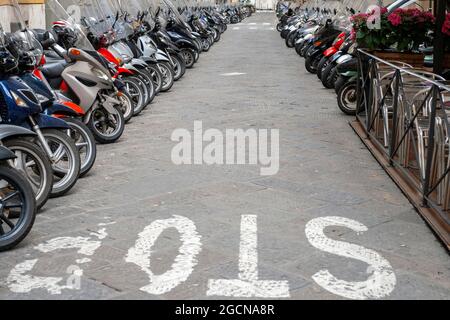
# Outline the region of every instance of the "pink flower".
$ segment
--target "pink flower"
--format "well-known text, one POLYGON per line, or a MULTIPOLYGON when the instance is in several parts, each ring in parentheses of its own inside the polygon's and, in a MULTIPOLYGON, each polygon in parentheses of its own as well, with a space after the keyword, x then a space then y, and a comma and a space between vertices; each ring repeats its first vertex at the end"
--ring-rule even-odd
POLYGON ((355 40, 356 38, 356 30, 353 28, 352 27, 351 34, 350 35, 352 40, 355 40))
POLYGON ((397 26, 398 26, 402 23, 402 19, 400 15, 396 13, 393 13, 389 15, 388 19, 391 24, 396 27, 397 26))
POLYGON ((405 10, 401 8, 399 8, 395 9, 392 13, 394 14, 401 15, 405 14, 405 10))
POLYGON ((422 15, 422 11, 416 8, 411 8, 413 9, 408 9, 406 12, 406 14, 414 17, 418 17, 422 15))
POLYGON ((425 20, 435 23, 433 22, 435 22, 435 18, 433 14, 430 12, 423 12, 422 15, 423 18, 424 16, 425 20))
POLYGON ((450 19, 447 19, 444 23, 442 27, 442 31, 445 35, 450 36, 450 19))
POLYGON ((384 14, 388 12, 388 9, 386 7, 382 7, 381 10, 381 14, 384 14))

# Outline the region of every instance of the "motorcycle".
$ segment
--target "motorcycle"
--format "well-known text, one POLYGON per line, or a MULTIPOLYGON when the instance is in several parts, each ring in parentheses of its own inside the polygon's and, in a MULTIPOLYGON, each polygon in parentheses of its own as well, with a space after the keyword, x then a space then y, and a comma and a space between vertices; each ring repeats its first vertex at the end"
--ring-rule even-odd
POLYGON ((122 99, 123 93, 118 90, 117 86, 120 86, 120 81, 112 78, 109 67, 104 58, 97 53, 82 30, 81 21, 76 21, 67 12, 58 0, 48 0, 46 4, 48 12, 52 12, 53 16, 59 20, 53 24, 56 37, 55 42, 48 46, 64 60, 47 63, 41 70, 53 88, 59 90, 83 109, 86 114, 83 118, 83 122, 89 127, 98 142, 104 144, 116 142, 122 135, 125 128, 125 122, 122 109, 126 99, 122 99), (64 47, 57 44, 63 43, 64 47))

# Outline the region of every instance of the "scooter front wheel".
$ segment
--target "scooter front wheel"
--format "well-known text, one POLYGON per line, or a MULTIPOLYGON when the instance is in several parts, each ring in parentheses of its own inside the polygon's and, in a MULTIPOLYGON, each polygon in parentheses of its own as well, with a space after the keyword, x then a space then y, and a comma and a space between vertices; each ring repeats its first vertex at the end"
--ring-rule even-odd
POLYGON ((277 27, 277 31, 280 32, 283 30, 283 25, 280 23, 278 23, 276 29, 277 27))
POLYGON ((2 218, 0 221, 0 251, 5 251, 11 249, 20 243, 30 232, 34 224, 36 216, 36 204, 32 189, 24 176, 16 170, 2 164, 0 167, 0 179, 1 183, 0 194, 0 214, 2 218))
POLYGON ((139 113, 144 109, 145 105, 146 94, 143 82, 140 79, 133 76, 129 76, 122 79, 122 80, 125 85, 125 91, 128 95, 122 98, 122 104, 124 107, 122 111, 124 117, 124 121, 127 122, 135 115, 139 113), (132 102, 130 107, 129 101, 130 97, 132 102))
POLYGON ((88 127, 92 132, 96 140, 101 144, 108 144, 116 142, 122 135, 124 131, 125 127, 125 123, 122 112, 118 106, 113 107, 118 111, 115 113, 109 113, 104 107, 100 106, 100 107, 93 111, 88 123, 88 127))
POLYGON ((86 175, 93 167, 95 163, 97 154, 97 148, 94 136, 87 126, 81 121, 75 118, 69 118, 64 118, 64 121, 72 128, 68 130, 68 134, 74 141, 76 146, 79 152, 81 161, 80 178, 86 175))
POLYGON ((192 68, 195 62, 195 57, 193 51, 190 49, 184 48, 181 53, 185 61, 186 67, 187 68, 192 68))
POLYGON ((162 86, 162 76, 160 71, 157 65, 153 64, 148 66, 149 70, 154 87, 155 95, 159 93, 160 93, 162 86))
POLYGON ((317 71, 317 67, 319 60, 318 62, 318 57, 307 57, 305 61, 305 67, 307 71, 313 74, 315 74, 317 71))
POLYGON ((180 56, 176 54, 171 54, 171 58, 174 62, 175 65, 174 70, 174 80, 177 81, 181 78, 182 78, 185 73, 186 69, 186 65, 184 59, 180 56))
POLYGON ((42 208, 48 200, 53 186, 53 170, 48 157, 40 147, 35 143, 25 139, 22 138, 18 139, 12 139, 4 140, 3 144, 15 154, 17 158, 10 161, 10 165, 20 171, 29 182, 35 195, 37 209, 42 208))
POLYGON ((159 64, 159 68, 163 77, 163 81, 161 91, 164 92, 169 91, 172 87, 174 83, 174 71, 172 67, 169 63, 165 62, 160 62, 159 64))
POLYGON ((59 197, 64 195, 72 189, 76 183, 79 177, 81 166, 81 158, 77 147, 74 142, 65 132, 54 129, 43 129, 42 133, 50 150, 52 153, 49 157, 53 168, 54 176, 53 188, 50 197, 59 197))
POLYGON ((357 85, 356 81, 351 81, 343 85, 340 90, 337 98, 339 107, 342 112, 348 115, 356 115, 357 99, 357 95, 356 93, 357 89, 357 85))

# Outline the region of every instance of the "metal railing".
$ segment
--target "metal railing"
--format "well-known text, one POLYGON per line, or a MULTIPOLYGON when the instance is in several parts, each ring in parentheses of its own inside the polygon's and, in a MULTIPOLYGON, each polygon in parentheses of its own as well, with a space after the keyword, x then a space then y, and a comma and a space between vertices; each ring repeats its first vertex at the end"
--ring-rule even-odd
POLYGON ((437 212, 441 221, 446 227, 450 226, 450 87, 441 76, 422 70, 414 69, 405 63, 394 61, 386 61, 362 50, 358 50, 359 69, 358 69, 360 82, 357 91, 357 119, 366 136, 383 156, 389 165, 401 174, 402 180, 421 194, 422 206, 431 208, 437 212))

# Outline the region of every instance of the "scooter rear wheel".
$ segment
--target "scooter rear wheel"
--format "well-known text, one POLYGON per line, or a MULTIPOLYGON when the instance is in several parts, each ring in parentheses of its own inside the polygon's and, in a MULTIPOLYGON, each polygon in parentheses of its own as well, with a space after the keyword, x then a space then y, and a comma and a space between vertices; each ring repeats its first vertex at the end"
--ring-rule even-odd
POLYGON ((53 154, 53 158, 50 158, 54 174, 53 188, 50 197, 53 198, 63 196, 73 188, 79 177, 81 166, 81 161, 79 151, 74 142, 65 132, 53 129, 44 129, 42 133, 53 154))

